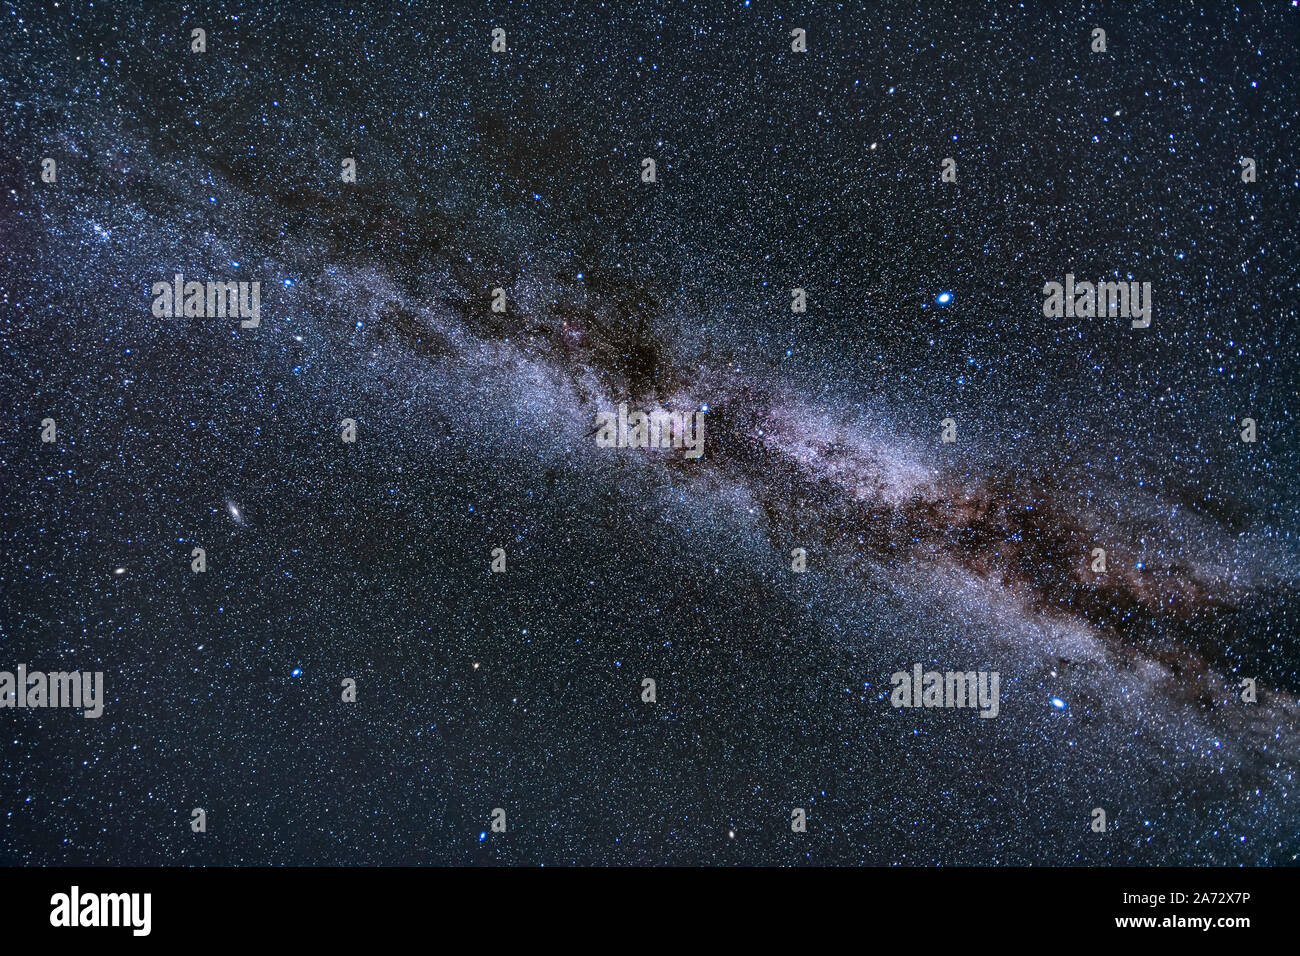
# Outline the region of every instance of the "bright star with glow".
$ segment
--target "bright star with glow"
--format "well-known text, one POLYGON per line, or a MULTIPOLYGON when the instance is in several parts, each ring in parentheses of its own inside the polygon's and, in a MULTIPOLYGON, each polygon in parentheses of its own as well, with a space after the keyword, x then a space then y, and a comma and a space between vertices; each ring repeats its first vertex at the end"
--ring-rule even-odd
POLYGON ((945 306, 951 302, 952 298, 952 293, 948 291, 941 291, 936 297, 936 302, 941 306, 945 306))
POLYGON ((1058 697, 1053 697, 1050 702, 1052 707, 1059 710, 1063 710, 1066 709, 1066 702, 1062 699, 1058 697))

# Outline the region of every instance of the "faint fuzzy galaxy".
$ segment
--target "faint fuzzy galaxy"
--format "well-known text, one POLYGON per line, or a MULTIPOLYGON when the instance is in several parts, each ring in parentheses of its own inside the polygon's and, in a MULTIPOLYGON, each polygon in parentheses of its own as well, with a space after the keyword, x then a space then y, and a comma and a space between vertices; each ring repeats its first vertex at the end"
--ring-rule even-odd
POLYGON ((3 709, 0 861, 12 864, 1288 864, 1300 854, 1297 449, 1297 12, 1295 4, 701 4, 265 5, 8 4, 1 7, 0 390, 9 413, 0 437, 0 665, 106 672, 105 715, 3 709), (707 411, 705 456, 595 447, 594 416, 619 404, 707 411), (1149 330, 1119 318, 1044 318, 1041 287, 1070 273, 1151 281, 1154 307, 1149 330), (1001 672, 1001 715, 890 707, 890 675, 913 666, 1001 672), (262 282, 261 322, 154 317, 149 289, 174 276, 262 282), (1258 703, 1238 700, 1240 678, 1258 679, 1258 703), (1260 423, 1257 444, 1238 440, 1243 416, 1260 423), (339 182, 342 158, 357 157, 358 183, 339 182), (207 30, 207 53, 189 52, 190 28, 207 30), (1096 546, 1111 556, 1105 576, 1087 567, 1096 546), (1257 160, 1258 182, 1241 182, 1239 157, 1257 160), (808 53, 790 52, 791 28, 807 29, 808 53), (507 549, 508 573, 488 572, 494 547, 507 549), (58 160, 58 183, 40 181, 41 158, 58 160), (957 183, 939 182, 942 158, 957 159, 957 183), (207 550, 207 573, 189 572, 193 546, 207 550), (1089 52, 1092 28, 1107 30, 1107 53, 1089 52), (808 574, 789 571, 796 547, 808 549, 808 574), (659 182, 640 182, 642 158, 656 159, 659 182), (489 832, 494 807, 507 809, 508 832, 489 832), (490 53, 492 28, 507 30, 507 53, 490 53), (39 442, 44 418, 58 421, 58 443, 39 442), (206 809, 208 833, 190 832, 193 807, 206 809), (791 808, 807 810, 807 833, 791 832, 791 808), (794 287, 807 289, 807 313, 790 312, 794 287), (343 418, 358 423, 356 444, 338 440, 343 418), (1107 810, 1107 833, 1089 831, 1094 807, 1107 810), (657 703, 641 702, 642 678, 657 680, 657 703))

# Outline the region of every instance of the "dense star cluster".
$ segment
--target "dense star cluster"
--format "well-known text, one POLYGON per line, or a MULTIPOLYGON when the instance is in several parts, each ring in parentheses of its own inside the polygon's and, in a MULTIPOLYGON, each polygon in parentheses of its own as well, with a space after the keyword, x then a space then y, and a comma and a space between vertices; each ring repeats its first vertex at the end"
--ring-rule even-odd
POLYGON ((25 3, 0 5, 0 391, 9 414, 0 435, 0 671, 103 672, 103 716, 52 707, 0 708, 0 863, 1027 864, 1294 864, 1300 851, 1300 518, 1297 514, 1298 15, 1295 3, 624 3, 599 4, 25 3), (1000 674, 997 719, 964 709, 894 706, 892 674, 922 669, 1000 674), (620 407, 703 415, 703 455, 601 443, 597 421, 620 407), (1044 309, 1044 285, 1067 280, 1150 283, 1150 322, 1044 309), (158 309, 156 285, 182 281, 260 283, 259 321, 158 309))

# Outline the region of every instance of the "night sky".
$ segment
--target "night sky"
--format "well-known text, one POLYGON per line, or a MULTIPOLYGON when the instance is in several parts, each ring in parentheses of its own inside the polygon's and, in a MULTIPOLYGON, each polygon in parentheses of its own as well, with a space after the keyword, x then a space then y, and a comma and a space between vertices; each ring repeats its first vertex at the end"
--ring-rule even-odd
POLYGON ((1291 864, 1300 852, 1300 446, 1297 442, 1300 16, 1294 3, 616 3, 2 4, 0 17, 0 667, 105 673, 103 717, 68 709, 0 709, 0 862, 11 864, 1291 864), (1000 715, 891 706, 891 674, 913 667, 1001 674, 1000 715), (705 452, 597 447, 596 416, 619 406, 704 413, 705 452), (1043 286, 1069 275, 1152 283, 1150 328, 1116 317, 1045 317, 1043 286), (152 286, 185 280, 261 282, 260 326, 229 317, 156 317, 152 286))

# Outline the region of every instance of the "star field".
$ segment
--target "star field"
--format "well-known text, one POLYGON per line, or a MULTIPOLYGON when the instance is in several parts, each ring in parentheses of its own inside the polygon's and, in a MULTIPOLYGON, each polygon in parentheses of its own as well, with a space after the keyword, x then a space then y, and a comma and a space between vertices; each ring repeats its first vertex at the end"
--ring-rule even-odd
POLYGON ((1300 199, 1296 4, 781 4, 740 1, 674 4, 245 4, 0 6, 0 391, 10 412, 0 435, 0 670, 103 671, 105 711, 0 709, 0 861, 12 864, 1295 864, 1300 743, 1300 569, 1295 406, 1300 199), (618 405, 704 412, 704 454, 597 446, 595 416, 618 405), (891 674, 924 668, 1001 674, 1001 713, 891 707, 891 674), (1046 317, 1042 289, 1066 277, 1152 283, 1150 328, 1113 316, 1046 317), (185 279, 260 283, 260 319, 157 316, 152 287, 185 279))

